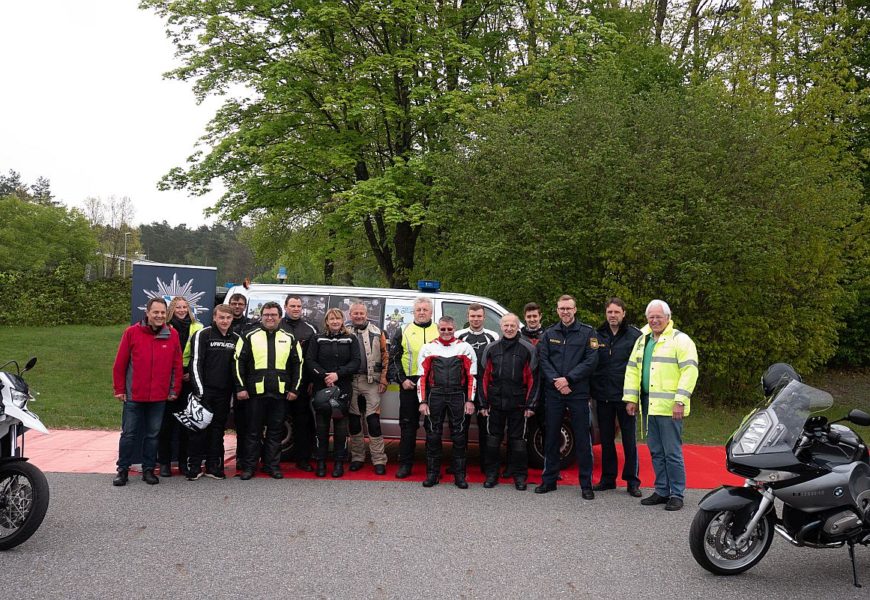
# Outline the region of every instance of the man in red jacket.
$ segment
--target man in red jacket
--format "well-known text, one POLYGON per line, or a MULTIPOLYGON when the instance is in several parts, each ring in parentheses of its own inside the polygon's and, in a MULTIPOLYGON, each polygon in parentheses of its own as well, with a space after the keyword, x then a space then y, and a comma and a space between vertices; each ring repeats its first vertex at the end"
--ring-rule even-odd
POLYGON ((152 485, 160 482, 153 472, 156 462, 158 439, 166 400, 175 400, 182 389, 182 356, 177 332, 166 324, 167 306, 163 298, 151 298, 146 305, 146 316, 143 321, 127 328, 121 338, 113 369, 114 396, 124 403, 117 470, 113 485, 122 486, 128 482, 128 472, 136 449, 135 444, 140 433, 144 438, 141 450, 142 455, 143 481, 152 485))

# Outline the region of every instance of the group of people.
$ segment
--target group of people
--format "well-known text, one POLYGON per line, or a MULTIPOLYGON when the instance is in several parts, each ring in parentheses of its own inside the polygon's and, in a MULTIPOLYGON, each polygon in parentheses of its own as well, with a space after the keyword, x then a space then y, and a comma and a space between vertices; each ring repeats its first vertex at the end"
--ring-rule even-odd
POLYGON ((466 453, 471 417, 476 414, 485 488, 499 485, 501 443, 507 437, 507 466, 502 476, 512 477, 517 490, 527 490, 529 419, 536 418, 543 427, 545 459, 541 482, 534 491, 542 495, 556 490, 560 476, 562 422, 568 412, 574 435, 582 499, 593 500, 597 491, 616 489, 618 465, 615 441, 618 424, 625 458, 621 475, 630 496, 641 497, 636 440, 637 416, 646 435, 655 475, 655 490, 640 503, 682 509, 686 482, 682 451, 682 425, 698 375, 698 352, 689 336, 675 328, 667 302, 653 299, 646 308, 647 323, 641 330, 625 323, 626 304, 615 296, 605 303, 605 321, 597 330, 576 320, 576 299, 566 294, 557 300, 558 323, 542 328, 540 306, 531 302, 524 307, 524 328, 516 314, 503 315, 498 333, 484 328, 485 308, 478 304, 468 305, 467 327, 458 330, 455 318, 445 315, 433 323, 433 300, 422 295, 413 302, 413 322, 395 329, 392 339, 368 320, 367 307, 361 301, 350 304, 348 327, 341 309, 328 309, 319 330, 302 318, 302 299, 292 294, 285 299, 283 319, 278 302, 264 303, 258 322, 245 318, 246 298, 239 293, 215 308, 211 327, 201 327, 183 298, 148 300, 144 321, 125 330, 114 365, 115 396, 124 403, 115 485, 125 485, 140 435, 143 478, 149 485, 160 482, 153 472, 159 463, 159 475, 169 477, 173 441, 184 477, 225 479, 223 433, 232 407, 237 435, 237 468, 241 480, 251 480, 258 465, 275 479, 283 478, 279 465, 286 417, 291 419, 296 467, 326 477, 330 428, 333 433, 333 477, 342 477, 347 461, 352 472, 363 468, 365 456, 363 421, 369 437, 369 449, 376 474, 385 476, 387 459, 380 423, 380 402, 390 380, 400 385, 398 479, 411 476, 420 418, 426 431, 426 488, 440 483, 443 427, 449 420, 452 445, 451 473, 458 488, 468 488, 466 453), (206 428, 188 432, 172 414, 185 408, 190 392, 214 415, 206 428), (590 402, 596 404, 601 445, 601 478, 594 484, 590 402))

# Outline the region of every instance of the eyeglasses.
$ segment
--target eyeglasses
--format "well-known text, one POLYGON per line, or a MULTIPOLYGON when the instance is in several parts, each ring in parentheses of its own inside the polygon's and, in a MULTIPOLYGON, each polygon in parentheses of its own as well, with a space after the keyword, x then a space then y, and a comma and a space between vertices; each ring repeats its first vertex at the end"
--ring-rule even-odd
POLYGON ((454 331, 455 328, 449 327, 443 327, 438 329, 441 332, 450 332, 454 331))
POLYGON ((278 314, 270 313, 268 314, 262 314, 262 318, 267 319, 275 319, 279 318, 279 315, 278 314))

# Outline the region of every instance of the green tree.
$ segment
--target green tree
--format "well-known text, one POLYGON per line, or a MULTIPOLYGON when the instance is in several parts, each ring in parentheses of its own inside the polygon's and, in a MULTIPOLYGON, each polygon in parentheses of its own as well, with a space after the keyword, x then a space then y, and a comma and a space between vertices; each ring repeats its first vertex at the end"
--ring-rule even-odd
POLYGON ((81 213, 58 206, 46 205, 24 200, 16 195, 0 196, 0 213, 3 217, 0 221, 0 271, 17 271, 54 269, 65 261, 72 260, 82 265, 91 261, 97 246, 96 241, 87 221, 81 213))
POLYGON ((558 293, 570 292, 579 298, 582 318, 597 323, 604 298, 615 293, 628 301, 633 318, 641 323, 644 304, 656 296, 671 302, 677 325, 696 338, 704 365, 702 384, 719 398, 738 398, 772 360, 786 360, 805 371, 824 363, 835 351, 839 323, 835 310, 846 298, 840 279, 846 274, 849 249, 856 239, 860 191, 855 160, 837 153, 808 153, 804 133, 786 117, 766 106, 735 106, 719 84, 634 94, 618 72, 608 70, 582 87, 572 102, 542 110, 517 110, 489 117, 477 128, 478 136, 438 169, 439 190, 462 201, 443 204, 438 235, 431 240, 430 268, 446 274, 446 286, 500 298, 516 311, 531 298, 552 305, 558 293))
POLYGON ((184 65, 169 75, 194 82, 198 97, 244 89, 238 96, 228 98, 211 123, 203 142, 208 149, 193 156, 187 169, 174 169, 162 183, 203 193, 215 179, 221 179, 228 191, 215 209, 230 220, 289 212, 292 220, 329 221, 326 229, 362 237, 389 286, 406 287, 413 269, 418 239, 425 225, 432 196, 429 157, 445 148, 445 139, 479 109, 496 105, 517 85, 533 101, 561 96, 599 57, 609 55, 618 35, 610 28, 585 15, 581 5, 530 0, 471 0, 459 3, 424 0, 308 1, 146 0, 140 4, 164 17, 184 65))

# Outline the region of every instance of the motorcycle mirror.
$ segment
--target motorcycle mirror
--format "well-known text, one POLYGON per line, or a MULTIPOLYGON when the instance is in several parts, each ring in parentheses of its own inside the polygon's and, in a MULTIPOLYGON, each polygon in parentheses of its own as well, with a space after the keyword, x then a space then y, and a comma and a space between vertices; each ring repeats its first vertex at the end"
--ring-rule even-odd
POLYGON ((854 409, 850 411, 847 417, 849 421, 857 425, 864 426, 870 426, 870 414, 858 409, 854 409))
POLYGON ((30 370, 34 367, 37 362, 37 357, 34 356, 29 359, 25 366, 23 371, 21 372, 26 372, 30 370))

